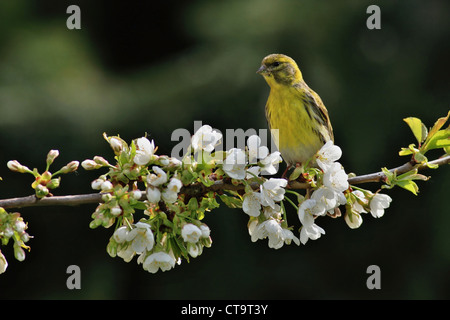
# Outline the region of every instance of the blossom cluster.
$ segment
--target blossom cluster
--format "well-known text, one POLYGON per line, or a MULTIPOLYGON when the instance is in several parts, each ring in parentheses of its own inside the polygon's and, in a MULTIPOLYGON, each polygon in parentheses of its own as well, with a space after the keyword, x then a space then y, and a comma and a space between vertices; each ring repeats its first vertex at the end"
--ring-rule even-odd
POLYGON ((338 161, 342 154, 341 148, 328 141, 310 161, 311 166, 297 166, 290 178, 307 182, 310 187, 305 197, 288 187, 289 179, 270 177, 278 172, 278 166, 282 159, 278 151, 270 153, 267 147, 261 145, 261 140, 257 135, 249 136, 245 149, 233 148, 225 152, 213 150, 221 143, 222 134, 208 125, 204 125, 195 132, 191 139, 190 148, 181 160, 171 157, 156 154, 157 146, 145 136, 132 141, 130 145, 117 136, 112 137, 104 136, 115 153, 116 164, 111 164, 105 159, 99 156, 83 161, 82 166, 87 170, 109 168, 108 172, 93 181, 91 186, 102 194, 102 200, 92 215, 91 229, 101 226, 108 228, 114 226, 114 231, 107 246, 107 252, 113 257, 117 256, 128 262, 137 256, 137 263, 142 265, 144 269, 152 273, 169 270, 182 261, 197 257, 212 244, 209 227, 202 221, 206 213, 219 206, 216 198, 231 208, 240 208, 249 216, 248 231, 252 241, 267 239, 270 248, 278 249, 293 242, 299 245, 318 238, 326 232, 315 223, 317 217, 327 215, 336 216, 340 206, 346 206, 345 220, 351 228, 359 227, 362 221, 361 213, 370 211, 375 217, 381 217, 391 200, 388 196, 361 189, 354 190, 348 183, 348 175, 338 161), (288 225, 286 204, 295 207, 300 225, 298 236, 294 234, 294 226, 288 225), (219 193, 213 186, 217 183, 223 183, 219 193), (290 194, 295 196, 295 200, 288 198, 290 194))
MULTIPOLYGON (((326 216, 337 217, 341 215, 340 207, 345 206, 344 220, 351 229, 361 227, 363 213, 369 213, 376 218, 382 217, 392 201, 388 195, 363 189, 350 185, 347 173, 338 161, 342 154, 341 149, 329 140, 307 163, 297 164, 288 179, 265 177, 277 173, 279 163, 283 161, 279 152, 270 153, 268 148, 261 145, 261 140, 257 135, 249 136, 245 149, 233 148, 225 152, 214 149, 221 143, 222 133, 205 124, 191 138, 189 149, 182 160, 175 158, 156 154, 157 146, 145 136, 135 140, 129 145, 118 136, 110 137, 104 135, 114 152, 116 163, 111 165, 105 158, 99 156, 83 161, 82 166, 87 170, 106 168, 110 170, 93 181, 90 186, 101 193, 101 201, 92 215, 91 228, 102 226, 106 228, 115 227, 106 251, 113 257, 119 256, 128 263, 137 255, 137 261, 146 270, 152 273, 170 270, 184 259, 188 261, 201 255, 204 247, 211 247, 210 228, 202 221, 206 213, 220 206, 216 198, 231 208, 240 208, 249 216, 248 231, 253 242, 266 238, 270 248, 278 249, 293 242, 298 245, 320 238, 326 232, 316 222, 317 217, 326 216), (293 233, 294 227, 288 225, 286 204, 294 207, 300 224, 298 237, 293 233), (304 196, 289 187, 299 182, 307 190, 304 196)), ((400 156, 411 155, 411 160, 400 171, 382 168, 382 188, 401 187, 417 195, 418 187, 414 180, 428 181, 429 177, 417 173, 421 167, 437 168, 441 164, 448 163, 448 156, 429 162, 425 155, 429 150, 442 149, 448 155, 450 151, 449 128, 442 128, 450 116, 450 111, 446 117, 439 118, 429 131, 419 118, 409 117, 404 119, 417 140, 418 146, 411 144, 399 152, 400 156)), ((32 170, 15 160, 8 161, 7 167, 14 172, 30 174, 34 176, 32 187, 38 200, 52 196, 52 190, 60 186, 60 175, 76 171, 79 161, 72 161, 52 174, 49 169, 59 154, 59 150, 50 150, 46 159, 46 168, 41 174, 36 168, 32 170)), ((0 240, 2 245, 7 245, 12 238, 15 258, 22 262, 25 258, 25 250, 30 236, 26 231, 28 227, 18 212, 10 213, 0 206, 0 240)), ((8 263, 0 250, 0 274, 6 271, 8 263)))
MULTIPOLYGON (((42 175, 35 167, 32 171, 26 166, 15 160, 11 160, 7 162, 7 168, 14 172, 29 174, 33 176, 34 180, 31 185, 34 190, 36 198, 40 199, 47 196, 52 196, 51 191, 59 187, 61 179, 60 175, 70 173, 76 171, 79 165, 79 161, 72 161, 68 163, 55 172, 50 172, 50 167, 59 155, 59 150, 50 150, 46 157, 46 167, 42 175)), ((0 244, 7 245, 12 238, 14 240, 14 256, 19 261, 25 260, 25 250, 30 250, 29 246, 25 244, 32 237, 25 231, 28 227, 27 224, 23 219, 18 212, 8 213, 4 208, 0 207, 0 244)), ((0 250, 0 274, 6 271, 8 263, 2 252, 0 250)))
MULTIPOLYGON (((26 232, 27 224, 23 220, 19 213, 8 213, 4 209, 0 207, 0 240, 2 245, 7 245, 11 239, 15 242, 13 245, 15 258, 19 261, 23 261, 25 258, 25 253, 24 249, 30 249, 25 243, 30 239, 30 235, 26 232)), ((0 250, 0 274, 5 272, 7 268, 8 264, 7 260, 0 250)))
POLYGON ((112 165, 100 155, 82 162, 83 168, 90 170, 105 167, 109 168, 109 172, 94 180, 91 184, 92 188, 101 192, 103 202, 99 204, 92 215, 91 228, 102 226, 106 228, 115 226, 115 230, 107 246, 107 252, 113 257, 118 256, 128 263, 137 255, 137 262, 143 266, 144 270, 154 273, 159 270, 166 271, 181 263, 182 259, 194 258, 200 255, 205 247, 210 247, 212 242, 209 227, 200 221, 204 218, 204 212, 218 206, 210 194, 203 195, 200 199, 188 197, 180 192, 185 182, 197 175, 193 165, 186 166, 178 159, 166 156, 157 156, 154 142, 144 137, 136 139, 129 145, 119 137, 104 136, 115 153, 117 164, 112 165), (137 212, 142 212, 142 218, 135 222, 137 212))

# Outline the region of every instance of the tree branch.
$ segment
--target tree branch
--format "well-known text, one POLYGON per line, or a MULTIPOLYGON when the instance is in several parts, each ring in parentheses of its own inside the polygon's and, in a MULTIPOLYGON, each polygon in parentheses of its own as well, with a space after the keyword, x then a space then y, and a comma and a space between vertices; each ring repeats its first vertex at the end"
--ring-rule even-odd
MULTIPOLYGON (((359 184, 371 182, 381 182, 386 176, 381 171, 380 172, 370 174, 353 177, 348 179, 349 184, 359 184)), ((396 168, 389 169, 390 172, 394 172, 396 171, 398 175, 405 173, 413 169, 417 166, 417 169, 420 170, 426 169, 429 167, 425 164, 417 165, 414 161, 410 161, 396 168)), ((443 156, 435 160, 427 162, 432 165, 441 165, 450 163, 450 157, 448 154, 447 156, 443 156)))
MULTIPOLYGON (((88 194, 61 196, 53 196, 40 199, 33 195, 22 197, 6 199, 0 200, 0 206, 6 209, 13 208, 18 208, 36 206, 76 206, 84 204, 99 203, 103 201, 102 198, 103 193, 88 194)), ((244 190, 244 185, 233 185, 232 183, 221 180, 215 182, 212 186, 207 187, 200 183, 184 187, 179 192, 192 196, 196 196, 204 194, 209 191, 218 192, 229 190, 237 191, 244 190)), ((376 173, 369 174, 353 177, 348 179, 349 184, 353 185, 372 182, 381 182, 385 179, 385 175, 381 171, 376 173)), ((417 166, 418 170, 428 169, 426 164, 418 165, 413 162, 408 162, 403 165, 389 170, 398 174, 402 174, 411 170, 417 166)), ((450 164, 450 156, 449 155, 427 162, 432 165, 437 165, 450 164)), ((307 189, 309 185, 298 181, 290 181, 288 186, 292 189, 307 189)), ((255 190, 259 188, 259 184, 254 182, 251 186, 255 190)), ((141 200, 145 200, 146 196, 145 191, 141 200)))

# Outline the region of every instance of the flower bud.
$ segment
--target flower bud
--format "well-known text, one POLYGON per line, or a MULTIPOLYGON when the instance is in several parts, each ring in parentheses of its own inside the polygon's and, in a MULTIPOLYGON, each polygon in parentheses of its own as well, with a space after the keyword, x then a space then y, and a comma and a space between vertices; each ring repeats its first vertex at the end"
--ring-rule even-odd
POLYGON ((25 258, 25 253, 23 249, 21 247, 17 242, 15 242, 13 248, 14 246, 14 254, 15 258, 19 261, 23 261, 25 258))
POLYGON ((110 193, 107 193, 102 195, 102 199, 105 203, 111 201, 113 197, 110 193))
POLYGON ((109 139, 109 141, 110 145, 114 152, 117 154, 121 153, 123 149, 123 142, 119 139, 115 137, 113 137, 109 139))
POLYGON ((36 195, 38 198, 42 198, 49 194, 49 189, 47 187, 40 184, 39 184, 35 187, 36 193, 36 195))
POLYGON ((30 237, 28 233, 24 232, 20 237, 20 238, 24 243, 29 241, 30 237))
POLYGON ((114 206, 114 207, 110 209, 110 213, 114 216, 116 217, 120 215, 122 212, 122 210, 120 206, 114 206))
POLYGON ((112 191, 113 187, 113 185, 110 181, 106 181, 101 184, 101 190, 105 192, 112 191))
POLYGON ((94 156, 93 161, 102 166, 108 166, 110 165, 108 161, 102 157, 100 156, 94 156))
POLYGON ((79 166, 79 161, 71 161, 65 166, 60 169, 59 172, 63 174, 73 172, 77 170, 79 166))
POLYGON ((58 187, 59 187, 61 178, 59 176, 58 178, 52 179, 46 184, 46 187, 49 189, 54 189, 58 187))
POLYGON ((47 156, 46 162, 48 167, 49 166, 53 163, 53 162, 59 155, 59 151, 57 150, 50 150, 47 156))
POLYGON ((20 234, 26 229, 26 225, 23 221, 22 219, 18 220, 15 221, 14 225, 14 229, 20 234))
POLYGON ((88 159, 86 159, 81 163, 82 167, 86 170, 91 170, 98 169, 100 167, 95 161, 88 159))
POLYGON ((95 190, 99 190, 101 189, 101 185, 105 182, 105 180, 99 178, 99 179, 94 180, 91 184, 91 188, 95 190))
POLYGON ((135 190, 130 193, 130 197, 136 200, 140 200, 142 196, 142 191, 138 190, 135 190))
POLYGON ((24 173, 31 172, 31 170, 27 167, 22 165, 16 160, 10 160, 9 162, 8 160, 7 166, 11 171, 15 172, 24 173))

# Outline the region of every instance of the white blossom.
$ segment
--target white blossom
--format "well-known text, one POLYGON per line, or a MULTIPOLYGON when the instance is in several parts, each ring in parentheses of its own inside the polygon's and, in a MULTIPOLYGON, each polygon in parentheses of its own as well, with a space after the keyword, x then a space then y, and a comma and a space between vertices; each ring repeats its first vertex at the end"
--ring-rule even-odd
POLYGON ((264 206, 263 209, 264 215, 267 219, 272 218, 280 220, 282 215, 281 209, 281 206, 277 204, 275 204, 273 208, 269 206, 264 206))
POLYGON ((155 252, 148 256, 143 263, 143 269, 149 272, 154 273, 155 273, 160 269, 163 271, 167 271, 171 269, 175 266, 175 258, 171 255, 165 252, 159 251, 160 252, 155 252))
POLYGON ((247 142, 248 150, 249 163, 254 164, 257 162, 257 159, 262 159, 267 157, 269 153, 269 149, 265 146, 259 146, 261 145, 261 141, 260 137, 256 135, 253 135, 248 138, 247 142))
POLYGON ((201 237, 204 238, 208 238, 210 235, 210 228, 205 224, 201 224, 203 225, 199 225, 201 226, 199 227, 202 233, 201 237))
POLYGON ((177 168, 182 166, 182 161, 176 158, 172 157, 170 158, 169 159, 169 167, 173 167, 177 168))
POLYGON ((292 231, 288 229, 283 228, 282 231, 282 236, 284 243, 288 244, 289 245, 293 240, 296 245, 300 245, 300 241, 298 237, 296 237, 292 231))
POLYGON ((152 139, 151 143, 147 138, 143 137, 136 140, 136 154, 133 160, 135 164, 140 165, 145 165, 150 161, 152 156, 153 156, 155 149, 154 141, 152 139))
MULTIPOLYGON (((362 202, 366 205, 368 204, 368 200, 365 197, 364 193, 359 190, 355 190, 351 192, 358 200, 362 202)), ((358 201, 354 201, 354 202, 352 205, 353 212, 354 211, 358 213, 367 213, 367 212, 364 208, 358 201)))
POLYGON ((169 203, 173 203, 177 200, 178 196, 178 192, 180 191, 182 186, 182 182, 178 179, 174 177, 172 177, 169 183, 166 188, 162 193, 161 196, 163 200, 169 203))
POLYGON ((167 176, 166 172, 159 167, 157 166, 153 166, 152 169, 154 173, 147 175, 147 183, 153 186, 159 186, 167 182, 168 179, 167 176))
POLYGON ((261 194, 258 192, 250 191, 244 195, 242 206, 243 211, 249 215, 249 216, 258 217, 261 212, 261 194))
POLYGON ((329 165, 326 170, 324 170, 323 182, 324 186, 331 188, 338 192, 343 192, 349 188, 348 180, 348 176, 345 172, 340 163, 336 162, 329 165))
POLYGON ((246 157, 245 152, 241 149, 233 148, 228 151, 223 164, 223 169, 228 176, 234 179, 245 179, 246 175, 245 166, 246 168, 246 157))
POLYGON ((219 144, 222 137, 221 133, 215 130, 214 131, 210 125, 204 125, 198 129, 193 136, 191 140, 191 145, 195 153, 201 150, 208 152, 212 152, 214 150, 215 146, 219 144))
POLYGON ((197 243, 202 236, 202 230, 194 224, 188 223, 183 226, 181 232, 181 237, 182 235, 184 241, 190 243, 197 243))
POLYGON ((128 227, 124 226, 122 226, 115 230, 114 234, 113 235, 113 239, 118 243, 122 243, 126 242, 126 239, 129 231, 128 227))
POLYGON ((282 228, 279 221, 274 219, 269 219, 260 223, 259 224, 257 220, 253 220, 248 226, 251 237, 252 242, 262 239, 269 238, 268 245, 270 248, 277 249, 281 248, 285 243, 290 244, 292 240, 297 244, 299 244, 299 240, 290 230, 282 228))
POLYGON ((351 229, 355 229, 360 227, 363 221, 361 216, 360 213, 350 210, 346 212, 344 219, 347 224, 351 229))
POLYGON ((261 201, 262 205, 266 206, 270 206, 271 208, 275 208, 275 202, 279 202, 279 201, 283 200, 285 192, 284 188, 287 184, 287 179, 271 178, 264 182, 260 187, 261 197, 261 201))
POLYGON ((255 177, 255 176, 258 177, 261 171, 261 168, 258 166, 254 166, 249 168, 246 170, 246 179, 251 179, 255 177))
POLYGON ((126 262, 130 262, 136 253, 133 249, 131 245, 128 244, 117 251, 117 256, 118 256, 124 260, 126 262))
POLYGON ((383 216, 384 214, 384 209, 388 208, 389 207, 392 200, 390 196, 383 194, 378 193, 373 196, 373 197, 370 202, 370 211, 373 217, 378 218, 383 216))
POLYGON ((154 244, 154 236, 149 224, 142 222, 138 222, 133 229, 129 231, 126 237, 126 241, 131 242, 132 249, 137 253, 141 253, 145 251, 145 250, 149 251, 153 248, 154 244))
POLYGON ((316 201, 312 199, 306 199, 300 206, 298 212, 299 219, 302 224, 302 227, 300 233, 300 241, 303 245, 309 240, 307 239, 315 240, 319 238, 321 234, 325 234, 325 231, 320 227, 314 223, 314 218, 316 207, 316 201))
POLYGON ((280 152, 276 151, 275 151, 260 161, 261 166, 262 174, 267 174, 272 175, 277 173, 278 171, 278 164, 283 161, 282 160, 280 152))
POLYGON ((147 189, 146 194, 147 192, 147 199, 152 203, 158 203, 161 199, 161 194, 160 190, 156 187, 149 186, 147 189))
POLYGON ((337 206, 346 204, 346 200, 345 196, 342 192, 338 192, 331 188, 323 186, 316 190, 315 190, 311 196, 311 199, 316 201, 316 205, 314 209, 314 215, 323 215, 327 212, 332 213, 337 206))
POLYGON ((340 147, 334 145, 333 141, 329 140, 331 141, 326 142, 322 147, 317 153, 316 158, 317 163, 322 170, 326 171, 331 164, 336 161, 339 160, 342 155, 342 151, 340 147))
POLYGON ((188 243, 187 248, 187 250, 190 256, 194 258, 195 258, 201 254, 203 250, 203 246, 199 243, 188 243))
POLYGON ((367 213, 367 212, 363 206, 360 202, 361 202, 365 205, 368 205, 368 201, 365 197, 364 193, 359 190, 355 190, 351 192, 351 193, 356 199, 352 202, 351 207, 347 209, 347 211, 344 217, 344 219, 349 227, 353 229, 358 228, 360 227, 363 221, 361 214, 362 213, 367 213))

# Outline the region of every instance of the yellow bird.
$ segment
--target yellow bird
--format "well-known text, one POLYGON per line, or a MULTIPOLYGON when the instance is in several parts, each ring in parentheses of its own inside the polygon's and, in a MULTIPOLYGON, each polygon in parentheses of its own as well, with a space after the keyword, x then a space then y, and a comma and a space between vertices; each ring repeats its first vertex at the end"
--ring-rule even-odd
MULTIPOLYGON (((333 132, 327 109, 318 94, 308 87, 303 79, 302 74, 294 60, 284 54, 272 54, 265 57, 257 73, 262 75, 270 87, 270 92, 265 109, 266 117, 278 148, 283 158, 287 164, 287 168, 283 175, 283 178, 287 171, 292 165, 303 164, 308 160, 329 140, 334 141, 333 132), (275 133, 274 129, 278 129, 278 140, 275 133)), ((314 160, 309 164, 314 166, 314 160)))

